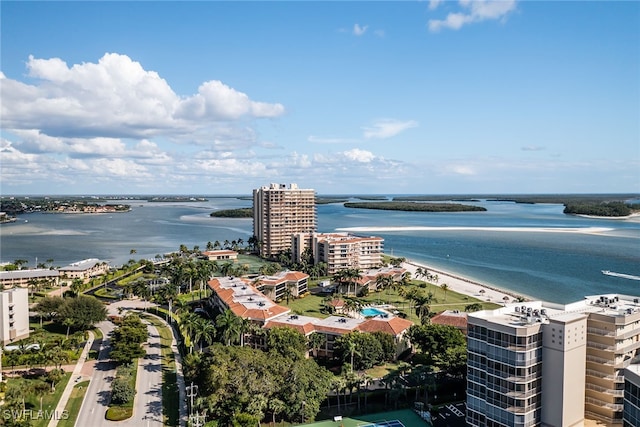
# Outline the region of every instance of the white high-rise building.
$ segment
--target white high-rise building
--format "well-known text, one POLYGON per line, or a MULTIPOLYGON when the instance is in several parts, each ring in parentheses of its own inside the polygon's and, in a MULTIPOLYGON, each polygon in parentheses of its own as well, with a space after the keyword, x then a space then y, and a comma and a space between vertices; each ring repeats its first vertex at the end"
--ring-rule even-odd
POLYGON ((29 336, 29 321, 28 290, 25 288, 14 288, 0 292, 0 337, 3 345, 6 345, 29 336))
POLYGON ((253 190, 253 221, 254 235, 259 240, 260 255, 266 258, 274 258, 281 253, 291 249, 291 236, 296 233, 311 233, 316 231, 317 224, 315 200, 315 191, 311 189, 301 189, 295 184, 271 184, 253 190))
POLYGON ((640 360, 640 305, 638 297, 610 294, 598 296, 587 296, 584 300, 565 305, 546 303, 540 301, 510 304, 499 309, 470 313, 468 317, 468 353, 467 424, 474 426, 583 426, 585 419, 592 419, 608 425, 622 424, 624 389, 624 369, 640 360))

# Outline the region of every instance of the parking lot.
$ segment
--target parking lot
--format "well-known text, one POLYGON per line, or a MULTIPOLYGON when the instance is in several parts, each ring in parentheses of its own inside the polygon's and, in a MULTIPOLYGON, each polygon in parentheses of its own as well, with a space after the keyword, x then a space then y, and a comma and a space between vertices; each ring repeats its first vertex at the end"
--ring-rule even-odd
POLYGON ((439 408, 438 415, 433 417, 433 421, 434 427, 466 427, 465 418, 465 414, 466 408, 465 403, 458 403, 456 404, 449 404, 439 408))

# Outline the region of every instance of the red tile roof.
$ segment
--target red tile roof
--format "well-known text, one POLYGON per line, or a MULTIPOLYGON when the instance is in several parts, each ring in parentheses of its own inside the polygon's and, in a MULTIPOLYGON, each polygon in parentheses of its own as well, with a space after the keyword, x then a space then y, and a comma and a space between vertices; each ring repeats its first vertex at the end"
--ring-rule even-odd
POLYGON ((460 312, 456 313, 448 310, 440 313, 431 318, 431 323, 434 324, 446 325, 453 326, 460 329, 467 329, 467 313, 460 312))
POLYGON ((356 329, 364 332, 374 332, 379 331, 388 333, 396 337, 413 325, 413 322, 399 317, 392 317, 387 319, 381 319, 375 318, 369 319, 357 327, 356 329))

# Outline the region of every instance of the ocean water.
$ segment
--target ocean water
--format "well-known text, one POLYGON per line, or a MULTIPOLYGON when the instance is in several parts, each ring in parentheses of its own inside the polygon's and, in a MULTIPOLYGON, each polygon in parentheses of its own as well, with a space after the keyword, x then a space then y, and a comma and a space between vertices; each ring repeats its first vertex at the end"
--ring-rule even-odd
MULTIPOLYGON (((350 230, 361 234, 382 236, 385 240, 385 252, 410 259, 481 282, 535 298, 561 303, 570 302, 591 294, 614 293, 640 295, 640 281, 604 275, 602 269, 640 277, 640 220, 623 220, 588 218, 563 215, 563 206, 555 204, 519 204, 508 202, 480 201, 472 204, 487 207, 487 212, 434 213, 381 211, 344 208, 342 204, 318 205, 318 231, 350 230)), ((133 258, 152 258, 157 255, 177 250, 181 244, 202 249, 210 242, 242 239, 246 242, 252 234, 252 221, 248 219, 221 219, 208 216, 214 210, 251 206, 251 201, 234 198, 212 198, 206 202, 176 203, 156 203, 124 201, 132 206, 131 212, 123 213, 87 215, 34 213, 21 216, 17 223, 0 225, 0 262, 27 259, 31 266, 52 258, 56 267, 87 258, 107 259, 112 265, 122 264, 133 258)))

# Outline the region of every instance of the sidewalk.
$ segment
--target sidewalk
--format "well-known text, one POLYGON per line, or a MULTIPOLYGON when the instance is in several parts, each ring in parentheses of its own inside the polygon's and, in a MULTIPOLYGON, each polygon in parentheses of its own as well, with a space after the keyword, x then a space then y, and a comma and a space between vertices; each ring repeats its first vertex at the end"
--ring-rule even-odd
POLYGON ((95 337, 93 331, 88 331, 89 337, 81 354, 73 370, 73 372, 61 396, 53 416, 48 425, 48 427, 53 427, 57 426, 60 416, 63 412, 66 406, 71 393, 76 383, 75 380, 80 374, 90 349, 94 341, 95 337))

